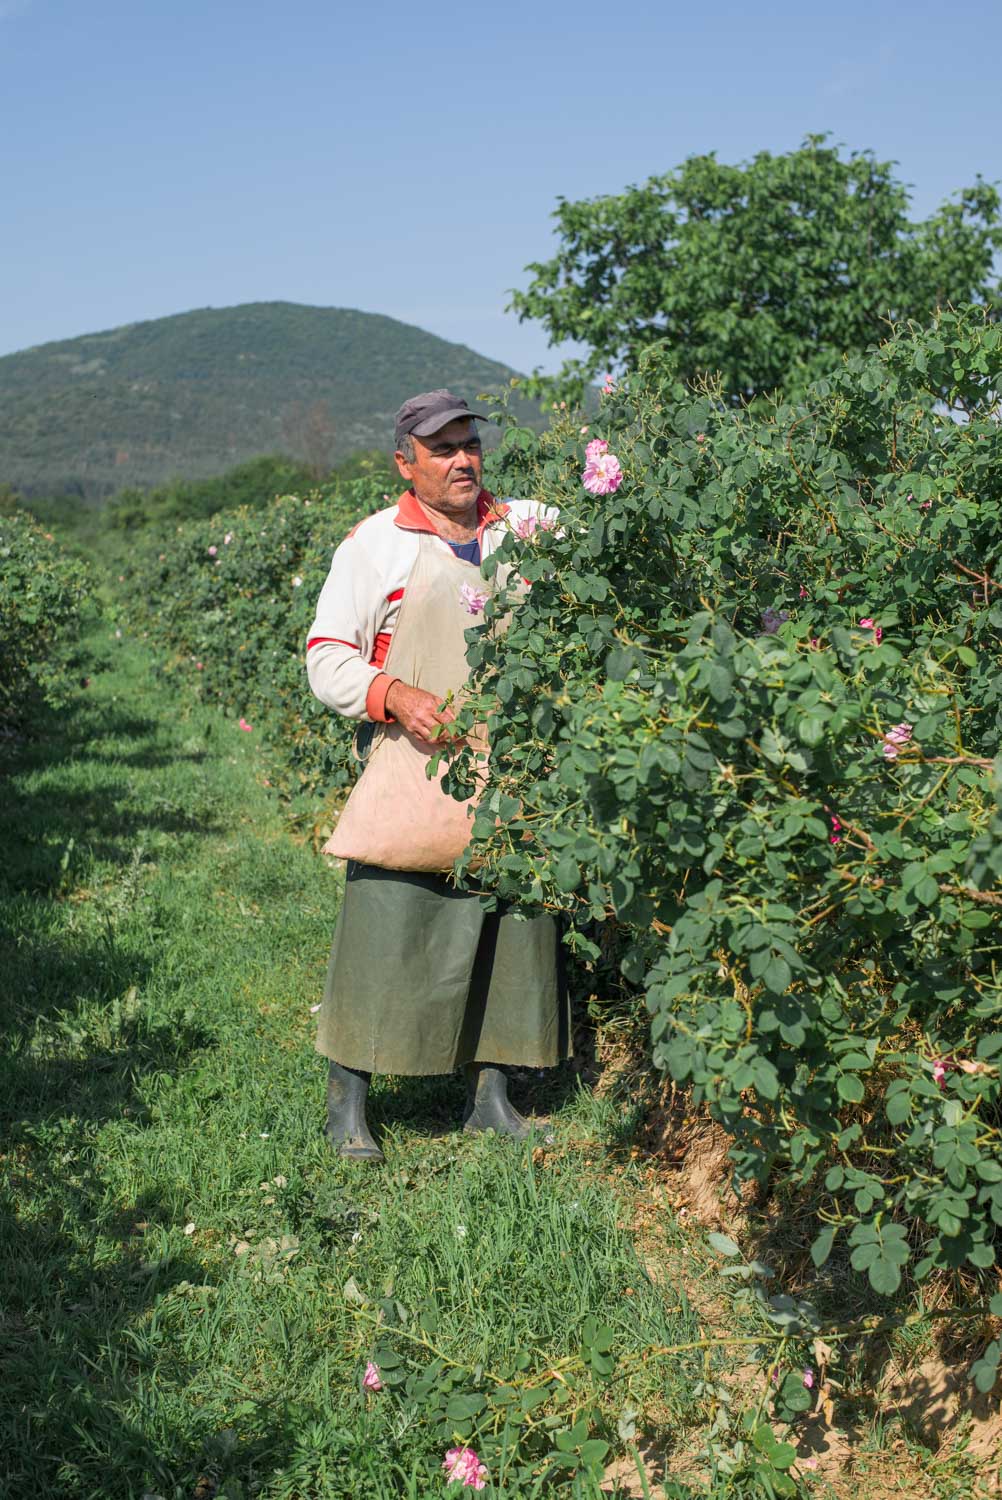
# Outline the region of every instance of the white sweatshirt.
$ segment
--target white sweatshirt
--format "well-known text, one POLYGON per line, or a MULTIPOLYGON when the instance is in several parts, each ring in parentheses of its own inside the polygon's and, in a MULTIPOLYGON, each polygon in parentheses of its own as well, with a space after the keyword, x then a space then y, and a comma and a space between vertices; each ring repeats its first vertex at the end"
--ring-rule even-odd
MULTIPOLYGON (((358 523, 335 551, 329 573, 319 597, 314 622, 307 641, 307 672, 312 692, 321 701, 345 717, 386 722, 385 698, 394 678, 382 670, 408 578, 417 558, 419 532, 438 534, 431 517, 410 489, 392 506, 358 523)), ((529 522, 554 524, 558 512, 538 501, 496 500, 483 489, 477 499, 478 531, 482 560, 496 548, 507 531, 529 522)))

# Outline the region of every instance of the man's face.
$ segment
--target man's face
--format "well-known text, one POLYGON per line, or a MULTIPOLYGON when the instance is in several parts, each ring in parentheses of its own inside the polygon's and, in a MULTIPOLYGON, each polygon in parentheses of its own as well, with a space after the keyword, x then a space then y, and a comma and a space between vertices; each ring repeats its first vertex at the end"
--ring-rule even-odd
POLYGON ((413 487, 419 499, 432 507, 447 513, 461 514, 469 510, 480 491, 482 470, 482 448, 474 420, 466 418, 457 418, 426 438, 414 437, 415 459, 409 462, 398 450, 394 456, 400 473, 413 487))

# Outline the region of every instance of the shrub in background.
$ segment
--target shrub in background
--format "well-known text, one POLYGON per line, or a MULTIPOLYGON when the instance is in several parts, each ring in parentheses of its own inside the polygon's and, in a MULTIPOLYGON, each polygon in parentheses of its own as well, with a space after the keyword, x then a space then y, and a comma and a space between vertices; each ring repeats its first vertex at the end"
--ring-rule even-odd
POLYGON ((317 599, 335 548, 358 519, 388 503, 378 477, 366 477, 281 497, 264 507, 239 506, 144 538, 125 571, 137 612, 135 621, 166 654, 162 671, 173 684, 179 679, 265 733, 276 747, 276 776, 297 811, 311 818, 324 794, 346 787, 353 779, 351 740, 353 728, 312 697, 305 675, 305 646, 317 599))
POLYGON ((51 704, 60 702, 68 688, 80 631, 81 614, 92 588, 87 564, 63 551, 48 532, 22 511, 0 510, 0 725, 9 726, 29 717, 32 703, 40 696, 51 704))

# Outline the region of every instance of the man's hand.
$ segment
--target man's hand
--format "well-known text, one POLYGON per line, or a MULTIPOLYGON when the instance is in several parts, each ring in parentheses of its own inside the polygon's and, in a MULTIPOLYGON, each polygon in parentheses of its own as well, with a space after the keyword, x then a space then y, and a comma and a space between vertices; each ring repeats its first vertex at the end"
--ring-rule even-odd
POLYGON ((439 712, 440 697, 398 680, 392 683, 386 694, 385 710, 414 736, 429 744, 438 743, 448 736, 440 736, 437 732, 441 726, 453 722, 454 714, 448 709, 439 712))

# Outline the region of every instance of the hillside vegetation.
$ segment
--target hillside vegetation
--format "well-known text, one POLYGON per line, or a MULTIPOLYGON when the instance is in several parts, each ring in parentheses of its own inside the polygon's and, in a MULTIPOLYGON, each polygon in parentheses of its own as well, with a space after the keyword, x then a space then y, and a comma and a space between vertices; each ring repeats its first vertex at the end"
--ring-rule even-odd
MULTIPOLYGON (((0 358, 0 479, 27 496, 69 493, 97 501, 126 487, 150 487, 174 478, 205 479, 262 454, 284 452, 321 472, 358 450, 390 447, 394 410, 412 392, 448 385, 469 399, 506 385, 515 373, 506 366, 392 318, 351 310, 275 302, 194 311, 45 345, 0 358)), ((526 402, 524 416, 530 418, 535 410, 526 402)))

